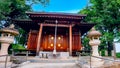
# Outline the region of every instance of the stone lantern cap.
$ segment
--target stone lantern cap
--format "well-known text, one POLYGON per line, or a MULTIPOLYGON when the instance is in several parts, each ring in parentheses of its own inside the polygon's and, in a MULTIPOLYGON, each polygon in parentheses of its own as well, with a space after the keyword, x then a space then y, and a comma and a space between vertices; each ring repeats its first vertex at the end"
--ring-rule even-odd
POLYGON ((102 34, 98 31, 96 31, 94 27, 93 27, 89 33, 88 32, 88 36, 89 38, 94 37, 100 37, 102 34))
POLYGON ((14 28, 14 24, 12 24, 8 27, 7 27, 0 29, 0 32, 5 33, 9 33, 14 35, 18 35, 19 34, 18 30, 14 28))

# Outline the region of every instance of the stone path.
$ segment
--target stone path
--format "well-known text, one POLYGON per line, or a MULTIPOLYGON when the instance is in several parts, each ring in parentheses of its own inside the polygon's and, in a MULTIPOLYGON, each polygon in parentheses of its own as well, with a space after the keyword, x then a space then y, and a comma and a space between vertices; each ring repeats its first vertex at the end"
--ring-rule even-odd
POLYGON ((37 58, 33 58, 35 59, 29 59, 30 62, 34 63, 38 62, 36 63, 73 63, 78 59, 75 58, 74 60, 73 58, 67 59, 47 59, 41 58, 43 59, 37 58))
POLYGON ((28 63, 28 64, 18 67, 19 68, 81 68, 78 66, 74 63, 28 63))
POLYGON ((39 58, 29 57, 28 59, 30 62, 24 64, 19 66, 19 67, 16 68, 80 68, 80 67, 76 65, 75 61, 77 60, 77 57, 73 58, 74 57, 70 58, 66 59, 67 58, 57 59, 51 59, 39 58))
MULTIPOLYGON (((18 66, 13 68, 90 68, 90 65, 85 66, 83 66, 87 64, 87 62, 91 61, 88 59, 91 59, 87 56, 83 56, 79 58, 75 57, 73 57, 58 59, 50 59, 42 58, 28 57, 27 60, 29 61, 26 62, 24 62, 20 64, 12 64, 12 66, 18 66)), ((109 62, 111 61, 106 60, 104 65, 101 67, 99 68, 120 68, 120 61, 118 58, 117 62, 113 63, 113 61, 109 62)), ((0 68, 5 68, 5 67, 4 63, 1 64, 0 62, 0 68)), ((10 67, 11 63, 7 63, 7 65, 8 67, 6 68, 12 68, 10 67)), ((113 60, 112 59, 114 58, 108 57, 105 58, 113 60)), ((22 61, 23 57, 20 58, 18 59, 22 61)), ((23 60, 25 61, 25 59, 23 60)))

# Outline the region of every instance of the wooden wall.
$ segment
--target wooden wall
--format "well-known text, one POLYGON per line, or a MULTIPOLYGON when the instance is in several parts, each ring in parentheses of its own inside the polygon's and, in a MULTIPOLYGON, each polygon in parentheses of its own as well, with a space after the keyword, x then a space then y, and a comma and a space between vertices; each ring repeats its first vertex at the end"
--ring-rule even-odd
POLYGON ((75 51, 79 51, 80 50, 82 46, 81 45, 81 39, 80 34, 73 34, 72 41, 72 50, 75 51))
POLYGON ((36 50, 37 44, 38 31, 33 31, 33 30, 29 32, 29 35, 27 45, 27 49, 32 50, 36 50))
MULTIPOLYGON (((52 34, 42 34, 40 46, 40 50, 47 51, 53 51, 54 47, 54 35, 52 34)), ((56 40, 57 38, 56 45, 56 50, 59 51, 69 51, 69 38, 68 37, 70 36, 63 34, 65 35, 59 34, 58 33, 56 40)), ((27 48, 30 50, 36 50, 37 41, 38 33, 37 31, 30 31, 29 34, 28 43, 27 44, 27 48)), ((79 51, 81 48, 81 43, 80 34, 73 34, 72 41, 72 50, 75 51, 79 51)))

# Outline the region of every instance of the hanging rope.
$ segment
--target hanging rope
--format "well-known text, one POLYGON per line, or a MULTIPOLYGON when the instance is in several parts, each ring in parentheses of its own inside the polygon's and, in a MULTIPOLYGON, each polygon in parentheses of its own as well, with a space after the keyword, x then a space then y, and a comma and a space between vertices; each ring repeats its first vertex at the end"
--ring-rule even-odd
POLYGON ((56 40, 57 34, 57 25, 58 21, 56 19, 55 24, 56 22, 55 31, 55 36, 54 43, 54 47, 53 54, 56 54, 56 42, 57 38, 56 40))

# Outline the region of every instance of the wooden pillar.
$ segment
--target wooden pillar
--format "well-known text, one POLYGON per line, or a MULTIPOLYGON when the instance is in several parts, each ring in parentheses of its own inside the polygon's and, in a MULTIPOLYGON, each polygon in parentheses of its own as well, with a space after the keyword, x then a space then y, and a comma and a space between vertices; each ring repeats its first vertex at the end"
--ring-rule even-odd
POLYGON ((40 45, 42 32, 43 26, 43 24, 40 24, 40 27, 38 36, 37 45, 36 52, 36 56, 38 56, 39 55, 40 45))
POLYGON ((70 25, 69 30, 69 55, 72 56, 72 25, 70 25))
POLYGON ((31 33, 31 29, 28 36, 27 47, 27 49, 30 49, 30 41, 31 33))

